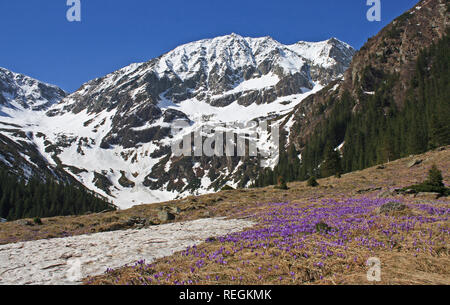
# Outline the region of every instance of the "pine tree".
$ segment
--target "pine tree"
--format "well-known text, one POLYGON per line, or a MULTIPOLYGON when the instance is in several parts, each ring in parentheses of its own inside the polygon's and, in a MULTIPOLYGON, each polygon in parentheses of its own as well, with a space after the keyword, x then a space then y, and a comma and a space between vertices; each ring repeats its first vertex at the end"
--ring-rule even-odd
POLYGON ((322 163, 321 168, 320 167, 322 177, 328 177, 334 175, 338 177, 342 174, 341 156, 339 151, 332 148, 331 144, 328 144, 327 147, 325 154, 324 162, 322 163))
POLYGON ((443 187, 445 186, 443 182, 442 172, 438 169, 436 165, 434 164, 431 169, 430 169, 428 174, 428 178, 426 182, 428 184, 437 187, 443 187))

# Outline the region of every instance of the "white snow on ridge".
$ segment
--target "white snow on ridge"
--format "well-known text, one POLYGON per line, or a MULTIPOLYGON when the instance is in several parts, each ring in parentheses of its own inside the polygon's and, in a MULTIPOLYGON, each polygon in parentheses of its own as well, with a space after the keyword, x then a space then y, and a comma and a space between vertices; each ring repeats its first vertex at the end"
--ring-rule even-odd
POLYGON ((0 79, 4 84, 7 87, 15 92, 14 96, 8 92, 0 92, 9 104, 13 107, 23 109, 25 105, 18 103, 20 102, 26 101, 28 106, 37 107, 47 104, 54 104, 60 101, 63 97, 64 91, 54 85, 39 81, 31 77, 18 73, 13 72, 4 68, 0 67, 0 79), (48 100, 42 96, 41 87, 47 87, 55 92, 59 92, 58 97, 48 100))
POLYGON ((178 110, 186 114, 191 120, 195 121, 204 116, 211 116, 210 122, 216 121, 219 122, 247 122, 259 118, 268 116, 271 114, 282 114, 291 110, 307 97, 319 91, 323 88, 321 85, 316 85, 313 90, 303 89, 305 93, 282 97, 269 104, 252 104, 248 106, 240 105, 236 102, 224 107, 216 107, 202 101, 199 101, 195 98, 186 100, 178 104, 172 103, 166 100, 163 100, 157 105, 163 109, 167 109, 170 108, 178 110))
MULTIPOLYGON (((324 67, 329 67, 336 63, 335 59, 330 58, 330 53, 332 46, 329 40, 318 42, 307 42, 301 41, 292 45, 284 45, 270 37, 262 37, 258 38, 244 37, 233 33, 233 34, 188 43, 180 46, 162 56, 155 68, 158 75, 162 77, 168 73, 172 73, 182 80, 184 80, 202 69, 210 73, 217 68, 223 70, 228 67, 234 70, 248 66, 252 66, 256 67, 268 58, 273 58, 273 52, 277 52, 280 55, 278 63, 285 71, 285 73, 296 73, 300 71, 307 60, 316 65, 320 65, 324 67)), ((351 46, 336 39, 333 40, 337 42, 337 46, 342 49, 353 50, 351 46)))
POLYGON ((276 75, 271 74, 267 74, 260 77, 261 78, 256 78, 248 80, 241 82, 238 86, 231 90, 224 93, 224 95, 233 94, 233 93, 242 92, 253 90, 260 90, 265 88, 269 88, 274 86, 279 82, 280 78, 276 75))
POLYGON ((331 57, 330 53, 333 46, 329 42, 333 40, 336 42, 334 46, 340 48, 343 52, 347 52, 354 49, 351 46, 335 38, 324 41, 316 42, 309 42, 301 41, 295 44, 287 46, 288 48, 310 61, 315 65, 325 67, 329 67, 336 64, 336 60, 331 57))

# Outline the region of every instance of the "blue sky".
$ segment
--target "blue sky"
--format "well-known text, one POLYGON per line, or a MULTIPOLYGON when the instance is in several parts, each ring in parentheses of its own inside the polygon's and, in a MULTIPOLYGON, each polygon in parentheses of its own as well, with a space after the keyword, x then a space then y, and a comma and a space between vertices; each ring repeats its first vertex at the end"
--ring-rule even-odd
POLYGON ((315 41, 336 37, 359 49, 367 40, 395 18, 414 5, 419 0, 381 0, 382 10, 382 22, 370 22, 365 18, 368 7, 365 0, 270 0, 166 0, 162 1, 144 0, 81 0, 81 22, 70 23, 66 20, 67 0, 15 0, 13 1, 0 1, 0 26, 2 33, 0 48, 0 66, 59 86, 65 90, 71 92, 79 88, 84 82, 104 75, 134 62, 142 62, 158 56, 181 44, 196 40, 228 34, 234 32, 243 36, 271 36, 282 43, 289 44, 300 40, 315 41))

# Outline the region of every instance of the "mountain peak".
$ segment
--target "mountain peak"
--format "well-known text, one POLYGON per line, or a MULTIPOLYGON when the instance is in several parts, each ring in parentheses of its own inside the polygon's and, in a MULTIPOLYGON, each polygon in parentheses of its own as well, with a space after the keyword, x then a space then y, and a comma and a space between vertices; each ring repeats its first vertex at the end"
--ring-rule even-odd
POLYGON ((23 74, 13 72, 5 68, 0 67, 0 105, 8 107, 38 110, 45 109, 58 102, 64 98, 67 94, 66 92, 54 85, 51 85, 37 80, 23 74))

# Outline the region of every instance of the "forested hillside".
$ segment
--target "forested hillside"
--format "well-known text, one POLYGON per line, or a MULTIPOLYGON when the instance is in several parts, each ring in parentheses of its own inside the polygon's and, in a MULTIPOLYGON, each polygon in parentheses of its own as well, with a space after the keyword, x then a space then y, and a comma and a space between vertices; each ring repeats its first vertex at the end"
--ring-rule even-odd
POLYGON ((363 169, 377 164, 391 161, 412 154, 418 154, 437 147, 450 144, 450 47, 449 30, 439 42, 423 50, 417 59, 412 79, 401 102, 395 100, 394 87, 400 82, 400 75, 377 70, 368 64, 361 79, 360 89, 357 100, 349 92, 345 92, 339 99, 326 101, 328 105, 332 105, 332 109, 326 120, 317 126, 301 155, 301 162, 298 157, 298 153, 292 145, 287 152, 282 152, 279 165, 272 170, 266 169, 256 181, 255 186, 275 185, 280 175, 288 181, 305 180, 311 176, 326 176, 363 169), (343 143, 341 156, 332 152, 343 143))
POLYGON ((18 181, 16 176, 0 169, 0 217, 10 220, 14 220, 22 218, 43 217, 74 215, 79 215, 88 212, 98 212, 106 210, 114 210, 114 206, 107 202, 103 199, 89 192, 85 189, 72 184, 58 183, 48 177, 46 184, 37 178, 32 178, 27 182, 23 180, 18 181))

